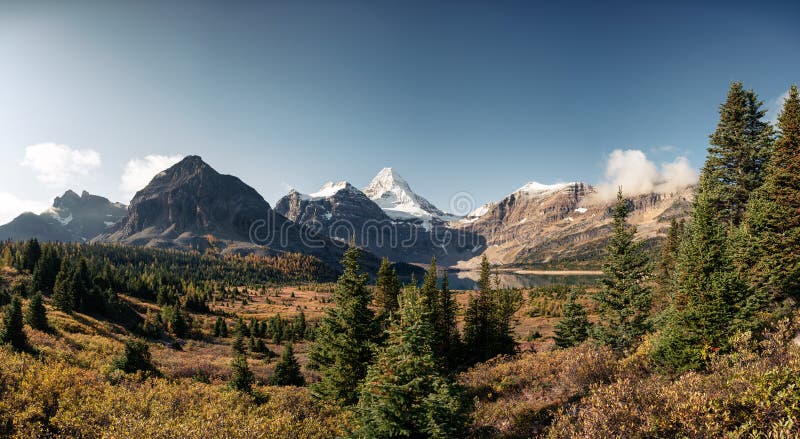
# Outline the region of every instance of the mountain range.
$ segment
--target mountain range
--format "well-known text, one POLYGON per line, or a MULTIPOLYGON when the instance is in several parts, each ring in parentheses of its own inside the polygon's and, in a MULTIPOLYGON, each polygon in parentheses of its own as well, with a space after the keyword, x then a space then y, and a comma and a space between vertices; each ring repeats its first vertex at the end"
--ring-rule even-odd
MULTIPOLYGON (((486 254, 492 262, 505 265, 575 265, 596 266, 610 232, 610 215, 614 201, 601 196, 593 186, 580 182, 547 185, 531 182, 498 201, 481 206, 462 216, 443 211, 412 190, 411 185, 392 168, 382 169, 367 186, 360 189, 345 181, 325 183, 316 193, 304 194, 292 190, 277 202, 274 209, 257 191, 234 176, 220 174, 198 156, 190 156, 156 175, 147 186, 137 192, 128 207, 85 192, 79 196, 71 190, 56 198, 51 208, 41 214, 25 213, 0 228, 0 239, 27 239, 33 237, 48 241, 102 242, 163 248, 189 249, 231 254, 298 252, 312 255, 335 265, 346 247, 355 243, 376 257, 386 257, 396 262, 425 264, 434 256, 444 265, 473 269, 482 254, 486 254)), ((694 188, 690 186, 673 193, 636 195, 628 198, 632 212, 630 220, 639 227, 639 236, 655 244, 662 236, 671 218, 684 215, 690 206, 694 188)))
POLYGON ((0 240, 13 239, 21 240, 35 238, 45 241, 70 241, 85 242, 102 233, 128 213, 125 204, 111 202, 106 198, 83 191, 80 196, 72 190, 68 190, 61 196, 55 198, 52 207, 39 214, 27 212, 17 217, 7 224, 0 226, 0 240))

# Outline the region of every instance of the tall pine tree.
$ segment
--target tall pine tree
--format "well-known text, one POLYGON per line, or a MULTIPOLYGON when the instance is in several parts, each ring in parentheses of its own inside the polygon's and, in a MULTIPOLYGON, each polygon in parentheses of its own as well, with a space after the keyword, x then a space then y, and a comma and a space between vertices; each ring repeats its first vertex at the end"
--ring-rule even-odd
POLYGON ((773 148, 773 155, 768 167, 765 185, 753 195, 747 213, 743 232, 744 238, 739 241, 741 251, 737 263, 765 299, 782 299, 789 298, 800 299, 800 101, 797 86, 792 86, 777 121, 779 133, 773 148))
POLYGON ((23 317, 21 301, 16 295, 11 300, 10 304, 6 306, 2 321, 2 326, 0 329, 0 344, 9 344, 14 350, 21 351, 27 349, 27 338, 23 330, 23 317))
POLYGON ((375 340, 379 334, 379 327, 369 306, 373 300, 366 286, 367 278, 366 274, 361 273, 358 259, 361 253, 360 249, 352 247, 345 252, 342 263, 343 273, 338 280, 333 299, 333 306, 326 311, 326 315, 321 319, 310 354, 310 366, 320 371, 321 379, 310 388, 315 397, 347 405, 354 404, 358 398, 357 389, 366 375, 367 366, 372 360, 375 340))
POLYGON ((33 271, 30 292, 32 293, 41 292, 45 294, 51 294, 53 290, 60 267, 61 263, 60 259, 55 250, 52 244, 44 247, 40 258, 33 271))
POLYGON ((715 186, 720 190, 705 190, 712 206, 718 213, 721 221, 731 225, 738 225, 742 220, 747 203, 752 192, 763 184, 765 170, 771 151, 773 133, 771 127, 764 119, 765 111, 762 107, 762 103, 754 92, 745 90, 741 82, 732 82, 726 100, 719 108, 720 119, 716 130, 711 136, 707 160, 703 169, 706 179, 700 183, 715 186))
POLYGON ((709 352, 728 349, 730 336, 738 331, 752 329, 758 325, 757 314, 765 302, 758 291, 753 289, 742 275, 742 261, 750 257, 740 249, 750 246, 740 244, 747 241, 748 226, 736 227, 746 220, 745 207, 750 210, 759 203, 756 189, 763 183, 772 148, 772 128, 763 120, 764 112, 754 92, 743 90, 741 83, 733 83, 726 102, 720 107, 720 119, 716 132, 712 134, 708 157, 701 174, 690 220, 679 248, 675 274, 673 300, 665 315, 661 336, 655 342, 651 355, 656 363, 667 369, 680 371, 705 367, 709 352))
POLYGON ((358 433, 358 437, 381 438, 405 437, 410 438, 445 438, 460 437, 464 434, 467 423, 466 410, 461 390, 438 371, 433 351, 434 331, 425 298, 412 286, 402 295, 400 308, 389 329, 389 338, 385 346, 379 350, 375 363, 370 366, 361 394, 358 409, 363 428, 358 433))
POLYGON ((401 286, 396 271, 392 266, 388 258, 383 258, 377 275, 375 297, 375 304, 382 316, 387 316, 396 310, 398 305, 397 301, 401 286))
POLYGON ((46 315, 46 308, 44 307, 43 300, 41 293, 36 293, 31 298, 26 309, 25 318, 26 323, 32 328, 42 331, 49 331, 49 326, 46 315))
POLYGON ((649 328, 648 322, 651 303, 651 293, 646 281, 650 273, 649 261, 640 241, 635 240, 636 228, 626 222, 629 212, 628 202, 624 199, 620 187, 613 213, 612 234, 607 249, 607 254, 602 265, 603 275, 601 282, 601 289, 594 297, 600 316, 600 321, 594 328, 593 337, 617 351, 628 351, 635 347, 649 328))
POLYGON ((521 304, 521 294, 515 290, 496 288, 492 281, 491 268, 488 258, 484 255, 481 262, 481 272, 478 284, 479 289, 476 295, 471 296, 465 313, 464 340, 464 347, 467 363, 483 362, 497 355, 509 355, 515 352, 517 344, 513 337, 511 324, 514 315, 521 304))

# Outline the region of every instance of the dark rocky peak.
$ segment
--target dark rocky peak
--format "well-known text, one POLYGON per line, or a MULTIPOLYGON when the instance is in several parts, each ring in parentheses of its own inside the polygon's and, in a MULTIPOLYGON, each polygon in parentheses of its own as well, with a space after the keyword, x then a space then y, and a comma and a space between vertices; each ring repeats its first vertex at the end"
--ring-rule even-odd
POLYGON ((91 194, 84 190, 79 197, 75 191, 67 190, 63 195, 54 199, 53 208, 61 210, 71 211, 79 209, 86 209, 105 208, 112 204, 116 207, 122 207, 122 205, 118 203, 111 203, 107 198, 100 196, 91 194))

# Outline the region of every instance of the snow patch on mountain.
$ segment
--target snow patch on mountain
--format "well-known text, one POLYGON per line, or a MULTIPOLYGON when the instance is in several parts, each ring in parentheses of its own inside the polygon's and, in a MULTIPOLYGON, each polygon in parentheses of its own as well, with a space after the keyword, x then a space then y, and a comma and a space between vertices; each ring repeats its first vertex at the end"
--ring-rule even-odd
POLYGON ((312 199, 325 198, 331 197, 340 191, 345 189, 348 187, 349 183, 345 181, 339 182, 335 182, 329 181, 324 184, 318 191, 309 195, 312 199))
POLYGON ((535 182, 530 182, 518 189, 515 193, 540 194, 545 194, 559 191, 571 185, 576 184, 575 182, 565 183, 559 183, 547 185, 548 184, 543 184, 533 181, 535 182))
POLYGON ((59 209, 52 207, 46 210, 45 213, 49 215, 63 225, 68 225, 74 219, 71 213, 66 217, 62 217, 62 213, 59 209))

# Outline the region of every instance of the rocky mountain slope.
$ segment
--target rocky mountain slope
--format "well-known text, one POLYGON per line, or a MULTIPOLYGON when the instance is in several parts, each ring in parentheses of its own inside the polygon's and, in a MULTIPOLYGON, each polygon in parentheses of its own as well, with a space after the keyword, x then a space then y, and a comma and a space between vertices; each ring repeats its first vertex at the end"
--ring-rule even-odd
MULTIPOLYGON (((48 241, 80 241, 113 242, 154 247, 206 250, 224 253, 257 253, 298 252, 313 255, 335 266, 348 243, 353 242, 369 251, 372 265, 378 264, 374 256, 387 257, 396 262, 426 264, 433 255, 444 265, 473 269, 484 252, 495 264, 597 267, 610 231, 610 214, 615 200, 602 197, 593 186, 580 182, 547 185, 531 182, 501 200, 485 204, 461 218, 444 212, 413 191, 407 181, 391 168, 382 169, 362 191, 347 182, 328 182, 313 194, 292 191, 277 202, 274 210, 254 189, 235 177, 218 173, 198 156, 190 156, 155 176, 150 183, 136 194, 129 208, 85 192, 79 196, 72 190, 55 199, 53 207, 41 214, 26 213, 0 228, 0 239, 27 239, 33 237, 48 241)), ((638 226, 641 238, 655 243, 664 233, 672 217, 685 215, 693 196, 693 186, 672 193, 629 196, 633 211, 629 220, 638 226)))
POLYGON ((448 226, 443 219, 446 215, 423 198, 413 193, 407 183, 388 167, 380 172, 368 189, 374 199, 347 182, 327 183, 315 193, 307 194, 292 191, 277 202, 275 211, 295 222, 338 240, 354 242, 377 256, 387 257, 395 261, 418 263, 428 263, 433 255, 443 264, 455 264, 460 260, 473 257, 472 249, 482 247, 483 239, 468 230, 454 229, 448 226))
POLYGON ((61 197, 56 197, 51 208, 40 214, 24 213, 7 224, 0 226, 0 239, 15 239, 19 240, 34 238, 44 241, 86 241, 104 232, 127 213, 126 206, 119 203, 112 203, 106 198, 90 194, 84 190, 80 196, 72 190, 68 190, 61 197))
MULTIPOLYGON (((486 254, 493 263, 507 265, 553 264, 597 266, 610 233, 611 210, 616 200, 601 197, 593 187, 585 183, 575 182, 552 185, 529 183, 498 202, 483 206, 460 221, 450 223, 454 227, 469 230, 486 238, 486 254)), ((657 240, 665 232, 672 217, 685 215, 693 198, 694 187, 688 187, 674 193, 637 195, 629 198, 633 210, 629 221, 637 226, 640 238, 648 240, 657 240)), ((459 267, 468 268, 475 267, 478 262, 477 258, 460 262, 459 267)))
POLYGON ((130 204, 127 216, 108 232, 93 240, 97 242, 114 242, 151 247, 208 250, 224 253, 258 253, 271 254, 286 251, 310 254, 328 262, 337 263, 346 245, 337 245, 328 238, 301 227, 274 211, 256 191, 236 177, 219 173, 197 156, 189 156, 168 169, 156 175, 149 184, 135 195, 130 204))

